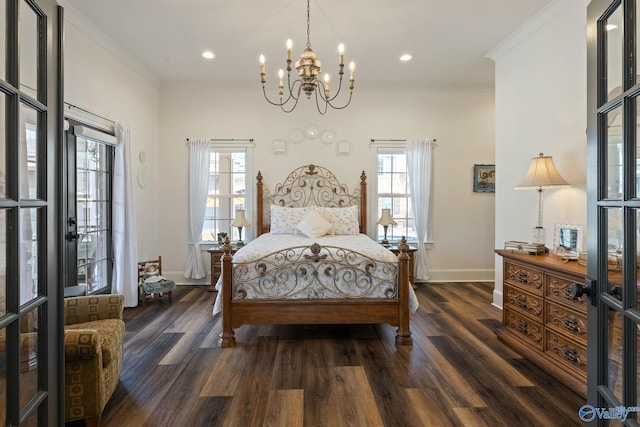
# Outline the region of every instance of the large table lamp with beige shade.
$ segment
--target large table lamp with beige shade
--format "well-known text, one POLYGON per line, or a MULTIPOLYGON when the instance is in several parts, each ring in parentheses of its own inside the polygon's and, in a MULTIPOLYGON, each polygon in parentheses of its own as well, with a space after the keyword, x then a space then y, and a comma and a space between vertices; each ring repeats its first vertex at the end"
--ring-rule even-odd
POLYGON ((546 236, 543 224, 543 193, 544 189, 561 187, 565 187, 570 185, 560 174, 555 166, 551 156, 546 156, 541 152, 538 157, 532 158, 527 172, 525 176, 514 189, 536 189, 538 194, 537 217, 537 224, 533 229, 532 238, 532 242, 537 243, 545 243, 546 236))

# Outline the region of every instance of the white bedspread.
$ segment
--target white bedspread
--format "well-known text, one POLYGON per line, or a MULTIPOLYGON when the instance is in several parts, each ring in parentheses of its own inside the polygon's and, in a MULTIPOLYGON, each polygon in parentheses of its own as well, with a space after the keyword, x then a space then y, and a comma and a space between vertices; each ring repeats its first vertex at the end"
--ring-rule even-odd
MULTIPOLYGON (((318 238, 308 238, 302 235, 273 234, 267 233, 254 240, 237 251, 233 256, 234 294, 233 298, 254 299, 266 298, 289 299, 324 298, 383 298, 396 296, 397 256, 364 234, 329 236, 318 238), (320 245, 319 259, 313 260, 313 254, 310 247, 314 242, 320 245), (284 265, 295 260, 297 264, 295 271, 289 265, 285 270, 284 265), (275 253, 279 255, 266 257, 275 253), (346 248, 346 251, 335 248, 346 248)), ((221 277, 215 287, 219 291, 214 306, 213 315, 221 311, 221 277)), ((412 287, 409 287, 410 310, 414 312, 418 307, 418 302, 412 287)))

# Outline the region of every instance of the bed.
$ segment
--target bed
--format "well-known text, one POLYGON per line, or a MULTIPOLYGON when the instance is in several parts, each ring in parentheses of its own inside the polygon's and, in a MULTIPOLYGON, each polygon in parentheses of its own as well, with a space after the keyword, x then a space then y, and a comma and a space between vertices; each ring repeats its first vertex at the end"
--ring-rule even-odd
POLYGON ((242 247, 232 256, 232 247, 228 239, 223 246, 222 271, 217 286, 219 290, 214 307, 214 314, 222 313, 222 332, 218 340, 221 347, 235 346, 234 329, 249 324, 368 324, 387 323, 396 327, 396 345, 412 345, 410 326, 410 311, 417 309, 417 300, 409 280, 409 258, 406 252, 408 247, 403 236, 398 257, 366 235, 366 174, 361 172, 359 188, 352 192, 328 169, 315 165, 297 167, 272 191, 263 188, 261 171, 257 176, 257 238, 242 247))

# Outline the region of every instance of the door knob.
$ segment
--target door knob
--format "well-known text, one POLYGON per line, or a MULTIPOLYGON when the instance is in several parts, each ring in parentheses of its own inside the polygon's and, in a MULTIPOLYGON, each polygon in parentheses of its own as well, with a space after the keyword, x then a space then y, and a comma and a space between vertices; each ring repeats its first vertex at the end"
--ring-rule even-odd
POLYGON ((590 296, 591 294, 591 287, 589 284, 585 285, 583 285, 579 283, 575 283, 571 285, 569 296, 570 295, 571 299, 577 299, 582 297, 585 295, 590 296))
POLYGON ((588 296, 591 304, 596 307, 596 294, 595 290, 596 280, 586 276, 585 280, 585 284, 575 283, 572 284, 569 290, 569 297, 574 300, 580 298, 584 296, 588 296))

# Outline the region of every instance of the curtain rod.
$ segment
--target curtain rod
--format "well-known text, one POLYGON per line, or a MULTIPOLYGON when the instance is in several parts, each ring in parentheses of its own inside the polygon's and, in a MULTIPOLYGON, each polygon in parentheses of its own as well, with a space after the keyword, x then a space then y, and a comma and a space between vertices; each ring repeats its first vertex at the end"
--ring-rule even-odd
MULTIPOLYGON (((238 139, 234 138, 220 139, 216 139, 212 138, 205 141, 212 142, 247 142, 254 146, 254 139, 252 138, 238 139)), ((186 148, 190 142, 190 138, 186 138, 185 145, 186 148)), ((243 146, 241 143, 239 146, 243 146)))
POLYGON ((84 114, 86 114, 106 121, 115 125, 115 121, 109 119, 94 113, 85 109, 66 102, 64 102, 64 105, 66 109, 70 110, 74 109, 80 111, 84 114))
MULTIPOLYGON (((244 141, 253 142, 253 138, 243 139, 228 138, 224 139, 214 139, 212 138, 207 140, 212 142, 219 141, 244 141)), ((191 140, 188 138, 186 138, 186 141, 188 142, 191 140)))
MULTIPOLYGON (((382 142, 405 142, 408 140, 404 139, 373 139, 373 138, 370 140, 372 143, 377 141, 382 142)), ((436 142, 436 138, 432 139, 429 141, 436 142)))

